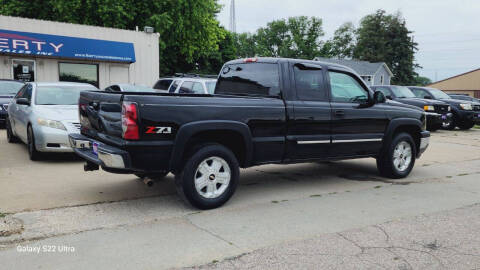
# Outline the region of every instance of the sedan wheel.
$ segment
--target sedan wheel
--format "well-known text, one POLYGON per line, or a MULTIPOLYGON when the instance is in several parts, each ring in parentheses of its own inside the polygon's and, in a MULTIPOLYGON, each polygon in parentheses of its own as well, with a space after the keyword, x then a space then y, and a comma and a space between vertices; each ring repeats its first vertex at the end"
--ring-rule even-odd
POLYGON ((35 139, 33 131, 31 127, 32 126, 29 126, 27 131, 27 135, 28 143, 27 142, 29 155, 30 160, 35 161, 39 160, 40 158, 41 153, 37 151, 35 144, 35 139))

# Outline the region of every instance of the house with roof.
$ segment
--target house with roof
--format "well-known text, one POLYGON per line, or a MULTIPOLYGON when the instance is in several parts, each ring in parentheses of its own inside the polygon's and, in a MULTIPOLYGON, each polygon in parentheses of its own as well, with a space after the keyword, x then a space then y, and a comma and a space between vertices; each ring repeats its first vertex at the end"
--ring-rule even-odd
POLYGON ((319 57, 315 57, 313 61, 318 61, 338 64, 346 66, 354 70, 369 86, 374 85, 390 85, 391 78, 393 77, 393 74, 387 65, 383 62, 372 63, 372 62, 356 60, 344 59, 329 58, 319 57))
POLYGON ((436 88, 446 92, 450 94, 468 94, 468 95, 476 98, 480 98, 480 68, 473 70, 438 81, 427 86, 429 87, 436 88))

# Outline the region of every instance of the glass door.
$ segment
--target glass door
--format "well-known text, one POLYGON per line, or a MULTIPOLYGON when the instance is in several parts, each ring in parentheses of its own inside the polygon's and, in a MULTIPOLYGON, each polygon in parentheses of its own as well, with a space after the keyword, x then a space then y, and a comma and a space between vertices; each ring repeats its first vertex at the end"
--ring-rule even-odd
POLYGON ((13 79, 16 80, 24 81, 26 82, 35 81, 35 61, 33 60, 25 60, 13 59, 12 62, 12 67, 13 79))

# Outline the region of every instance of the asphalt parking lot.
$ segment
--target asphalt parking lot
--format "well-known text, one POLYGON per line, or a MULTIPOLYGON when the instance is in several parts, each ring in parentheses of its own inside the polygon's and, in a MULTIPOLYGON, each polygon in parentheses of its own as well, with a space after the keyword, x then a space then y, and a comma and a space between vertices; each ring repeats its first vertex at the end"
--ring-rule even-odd
MULTIPOLYGON (((103 172, 83 172, 82 162, 71 155, 53 156, 42 162, 29 162, 26 147, 21 144, 13 145, 6 142, 5 130, 0 130, 0 213, 8 213, 7 218, 20 222, 20 233, 0 237, 0 259, 8 269, 30 269, 36 267, 64 269, 93 267, 122 269, 135 268, 154 269, 195 266, 219 261, 218 265, 207 265, 203 267, 221 268, 225 264, 241 267, 241 262, 225 259, 242 255, 263 258, 259 254, 280 254, 281 245, 315 245, 321 248, 323 238, 335 233, 362 231, 380 224, 404 220, 415 228, 419 216, 432 217, 447 216, 451 228, 462 226, 458 231, 475 239, 480 239, 480 226, 478 220, 470 217, 480 216, 479 208, 475 206, 480 200, 480 130, 466 131, 440 131, 433 134, 430 147, 418 162, 409 178, 393 181, 378 176, 374 159, 367 159, 318 164, 314 163, 283 166, 271 165, 256 167, 242 171, 241 182, 235 196, 223 208, 200 212, 185 205, 175 194, 172 175, 150 189, 131 175, 116 175, 103 172), (65 246, 75 250, 68 254, 51 253, 42 255, 19 251, 19 247, 44 245, 65 246), (464 225, 473 222, 470 229, 464 225)), ((474 242, 465 253, 476 255, 462 259, 470 263, 462 264, 461 270, 479 267, 480 244, 474 242)), ((373 262, 386 260, 380 256, 367 259, 373 262)), ((301 263, 291 256, 294 264, 284 263, 292 267, 301 263)), ((410 264, 411 268, 420 268, 421 264, 410 264)), ((397 228, 394 233, 402 234, 402 230, 397 228)), ((439 231, 438 242, 444 236, 439 231)), ((442 263, 447 269, 448 263, 442 263)), ((332 267, 339 264, 327 264, 332 267)))

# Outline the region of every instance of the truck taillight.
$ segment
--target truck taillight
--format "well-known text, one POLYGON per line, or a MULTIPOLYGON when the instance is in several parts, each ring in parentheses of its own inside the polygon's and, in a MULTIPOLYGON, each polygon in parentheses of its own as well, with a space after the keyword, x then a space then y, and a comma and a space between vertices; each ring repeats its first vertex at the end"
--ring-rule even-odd
POLYGON ((139 139, 139 135, 138 118, 137 106, 135 103, 125 102, 122 105, 122 137, 127 140, 137 140, 139 139))

